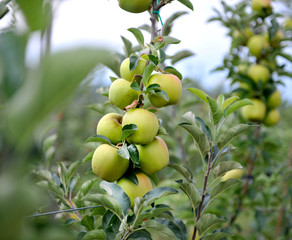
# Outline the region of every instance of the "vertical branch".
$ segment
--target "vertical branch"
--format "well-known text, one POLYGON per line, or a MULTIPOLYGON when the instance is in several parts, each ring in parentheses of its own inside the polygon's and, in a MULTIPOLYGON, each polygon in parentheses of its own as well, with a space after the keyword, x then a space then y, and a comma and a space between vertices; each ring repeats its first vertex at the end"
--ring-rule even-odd
POLYGON ((150 20, 151 22, 151 39, 150 43, 153 44, 156 36, 157 36, 157 30, 156 25, 157 17, 157 13, 158 7, 157 0, 153 0, 152 3, 152 11, 150 20))

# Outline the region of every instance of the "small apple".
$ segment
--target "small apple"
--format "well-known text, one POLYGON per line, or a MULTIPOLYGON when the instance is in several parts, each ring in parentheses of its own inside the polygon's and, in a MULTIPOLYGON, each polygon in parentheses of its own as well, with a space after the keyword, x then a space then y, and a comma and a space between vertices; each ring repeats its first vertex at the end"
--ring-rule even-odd
POLYGON ((268 108, 273 109, 277 107, 281 104, 282 99, 281 92, 279 90, 275 90, 268 98, 267 100, 267 104, 268 108))
POLYGON ((136 109, 132 109, 127 112, 126 113, 123 118, 122 124, 123 128, 124 126, 130 124, 134 124, 139 128, 126 139, 129 143, 142 144, 148 144, 152 142, 157 134, 159 127, 159 122, 155 114, 145 109, 137 108, 136 109))
POLYGON ((273 109, 269 111, 266 116, 263 123, 267 126, 272 126, 277 124, 280 120, 280 114, 278 110, 277 109, 273 109))
POLYGON ((269 44, 265 37, 266 36, 258 35, 254 35, 249 39, 247 43, 247 47, 249 48, 250 53, 258 58, 259 58, 267 52, 269 48, 269 44))
POLYGON ((221 178, 221 182, 224 182, 232 178, 239 179, 243 176, 244 172, 244 170, 242 169, 232 169, 234 170, 227 171, 221 178))
POLYGON ((238 72, 243 74, 247 73, 249 66, 247 63, 242 63, 237 66, 238 72))
POLYGON ((237 29, 233 31, 232 36, 235 41, 242 45, 246 45, 247 42, 249 38, 251 38, 253 35, 253 31, 249 28, 247 27, 241 30, 242 31, 237 30, 237 29))
POLYGON ((252 0, 252 10, 256 12, 261 16, 265 16, 271 14, 272 8, 271 4, 271 0, 252 0))
POLYGON ((261 122, 264 120, 266 113, 266 106, 264 102, 258 99, 251 99, 253 103, 253 105, 247 105, 241 108, 241 114, 243 118, 249 121, 256 122, 261 122))
POLYGON ((134 100, 138 100, 140 92, 135 90, 130 87, 131 84, 132 83, 124 79, 121 78, 116 80, 111 84, 109 91, 109 99, 111 103, 115 105, 121 109, 123 109, 127 106, 131 104, 134 100))
POLYGON ((125 178, 121 178, 117 183, 125 192, 129 197, 131 202, 131 207, 134 207, 134 200, 138 197, 143 197, 147 192, 152 190, 153 188, 152 183, 149 177, 145 174, 141 172, 140 173, 136 173, 136 176, 138 180, 138 185, 135 185, 134 183, 129 180, 125 178))
POLYGON ((269 79, 270 77, 270 73, 268 69, 264 66, 259 64, 255 64, 250 67, 248 71, 248 76, 256 83, 258 83, 261 79, 262 83, 266 83, 269 79))
POLYGON ((162 107, 176 104, 180 99, 182 92, 182 85, 180 80, 177 76, 170 74, 155 74, 150 77, 150 78, 147 84, 147 86, 151 85, 152 84, 159 84, 162 91, 163 89, 167 94, 169 99, 168 101, 154 94, 149 94, 147 95, 152 105, 159 108, 162 107))
POLYGON ((280 47, 281 42, 285 37, 285 36, 282 30, 278 29, 280 30, 277 30, 275 35, 270 39, 270 45, 273 47, 280 47))
POLYGON ((161 170, 168 165, 169 161, 169 157, 168 148, 165 142, 159 137, 155 137, 155 138, 151 143, 144 145, 136 145, 137 149, 138 147, 141 170, 146 173, 150 175, 155 173, 161 170))
POLYGON ((152 0, 119 0, 119 6, 126 11, 133 13, 140 13, 145 11, 151 6, 152 0))
POLYGON ((292 27, 292 18, 287 18, 285 21, 285 29, 290 29, 291 31, 292 27))
POLYGON ((146 66, 147 61, 141 57, 137 64, 136 68, 135 69, 131 71, 130 68, 130 59, 128 58, 125 59, 122 63, 120 67, 120 73, 122 78, 127 80, 131 82, 135 74, 138 75, 143 75, 144 70, 146 66))
POLYGON ((122 177, 125 172, 127 171, 129 164, 129 160, 127 159, 122 158, 117 152, 117 148, 107 144, 101 144, 95 151, 92 158, 92 169, 95 174, 102 179, 111 182, 115 181, 122 177))

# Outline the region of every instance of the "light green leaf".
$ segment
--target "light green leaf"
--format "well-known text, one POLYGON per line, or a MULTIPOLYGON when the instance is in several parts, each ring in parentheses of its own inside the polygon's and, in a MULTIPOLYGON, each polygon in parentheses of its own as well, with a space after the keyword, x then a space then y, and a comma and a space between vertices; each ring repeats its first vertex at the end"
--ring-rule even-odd
POLYGON ((126 38, 122 36, 121 37, 124 44, 124 49, 126 57, 129 57, 133 51, 132 50, 132 43, 126 38))
POLYGON ((145 86, 146 86, 149 79, 152 73, 156 67, 153 63, 149 63, 146 67, 143 73, 142 81, 145 86))
POLYGON ((224 102, 225 98, 223 94, 220 94, 217 98, 217 104, 218 104, 221 109, 224 102))
POLYGON ((188 88, 187 90, 191 92, 196 95, 206 103, 208 104, 208 99, 207 101, 208 94, 207 94, 201 90, 196 88, 188 88))
POLYGON ((173 168, 177 171, 190 183, 194 182, 193 181, 193 176, 191 172, 186 166, 177 164, 168 164, 169 167, 173 168))
POLYGON ((102 135, 94 135, 96 136, 89 137, 86 141, 86 143, 93 142, 98 142, 102 143, 111 144, 111 141, 106 137, 102 135))
POLYGON ((244 106, 249 105, 253 105, 253 102, 249 99, 242 99, 244 100, 240 100, 233 103, 226 108, 225 107, 224 114, 226 117, 235 111, 244 106))
POLYGON ((178 1, 190 9, 193 10, 193 4, 188 0, 178 0, 178 1))
POLYGON ((86 233, 82 240, 105 240, 106 238, 105 232, 102 230, 95 229, 95 230, 90 231, 86 233))
POLYGON ((239 96, 233 96, 225 100, 222 106, 222 110, 224 110, 230 105, 241 98, 237 97, 239 96))
POLYGON ((129 159, 130 158, 130 154, 126 144, 123 144, 123 146, 117 150, 117 152, 121 157, 125 159, 129 159))
POLYGON ((92 187, 98 180, 99 179, 95 178, 84 182, 81 186, 78 193, 77 194, 77 199, 80 199, 89 193, 89 192, 92 187))
POLYGON ((225 221, 225 220, 218 218, 216 215, 212 214, 208 214, 210 213, 203 215, 195 225, 199 231, 199 235, 202 236, 209 230, 214 228, 215 227, 219 224, 225 221))
POLYGON ((148 231, 149 231, 153 239, 161 239, 174 240, 178 240, 173 232, 167 227, 162 224, 161 224, 154 220, 147 220, 142 223, 142 227, 143 227, 148 231))
POLYGON ((215 126, 219 123, 223 115, 223 111, 222 110, 215 100, 214 99, 207 96, 207 100, 209 104, 211 113, 211 117, 212 121, 215 126))
POLYGON ((177 44, 181 42, 181 41, 175 38, 168 36, 164 36, 163 38, 165 43, 168 44, 177 44))
POLYGON ((234 169, 240 169, 242 168, 241 164, 237 163, 239 162, 229 161, 225 161, 220 163, 214 168, 212 173, 213 173, 214 178, 220 177, 221 176, 227 172, 234 169))
POLYGON ((82 160, 83 164, 84 163, 92 159, 94 152, 95 151, 92 151, 88 153, 82 160))
POLYGON ((133 124, 129 124, 125 125, 122 129, 122 133, 121 140, 125 140, 128 137, 134 132, 137 130, 138 130, 138 129, 137 125, 133 124))
POLYGON ((178 70, 171 66, 167 66, 164 68, 164 72, 172 74, 176 76, 181 80, 182 80, 182 75, 178 70))
POLYGON ((133 34, 142 48, 143 50, 144 46, 144 37, 142 33, 139 29, 135 28, 129 28, 128 31, 130 31, 132 34, 133 32, 133 34))
POLYGON ((193 211, 195 211, 195 210, 200 203, 201 201, 201 196, 196 187, 194 183, 182 183, 180 186, 180 187, 185 194, 186 194, 190 201, 191 202, 193 211))

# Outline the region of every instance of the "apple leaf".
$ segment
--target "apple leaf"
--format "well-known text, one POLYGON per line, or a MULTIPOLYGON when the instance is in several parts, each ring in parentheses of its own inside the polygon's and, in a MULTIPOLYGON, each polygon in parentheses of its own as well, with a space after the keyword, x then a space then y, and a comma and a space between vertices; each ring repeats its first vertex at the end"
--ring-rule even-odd
POLYGON ((86 141, 86 143, 93 142, 97 142, 111 144, 111 141, 106 137, 102 135, 94 135, 96 136, 89 137, 86 141))
POLYGON ((164 239, 173 240, 177 240, 177 238, 173 232, 167 227, 162 224, 157 222, 157 221, 151 219, 146 221, 145 220, 142 224, 142 227, 149 231, 153 239, 164 239))
POLYGON ((163 38, 166 44, 179 44, 181 41, 178 39, 168 36, 164 36, 163 38))
POLYGON ((138 179, 135 173, 132 168, 129 168, 123 176, 123 177, 127 179, 136 185, 140 184, 139 183, 138 179))
POLYGON ((187 90, 191 92, 196 95, 206 103, 208 104, 208 102, 207 98, 208 94, 207 94, 201 90, 196 88, 188 88, 187 90))
POLYGON ((227 172, 234 169, 240 169, 242 168, 241 164, 237 163, 239 162, 231 161, 224 161, 226 162, 222 162, 217 165, 214 169, 212 173, 213 173, 214 178, 220 177, 221 176, 227 172))
POLYGON ((94 229, 96 230, 92 230, 86 233, 85 236, 81 239, 84 240, 105 240, 106 238, 105 232, 102 230, 94 229))
POLYGON ((178 0, 178 1, 187 7, 192 10, 195 10, 193 8, 193 4, 188 0, 178 0))
POLYGON ((192 205, 192 209, 195 210, 200 203, 201 201, 201 196, 195 185, 196 184, 190 183, 182 183, 181 182, 180 187, 185 194, 186 194, 190 201, 192 205))
POLYGON ((253 105, 253 102, 249 99, 242 99, 244 100, 240 100, 235 102, 230 105, 224 110, 224 114, 226 117, 235 111, 244 106, 249 105, 253 105))
POLYGON ((237 184, 241 184, 243 182, 239 179, 231 178, 224 182, 221 182, 214 186, 212 190, 210 192, 210 198, 211 200, 215 198, 220 194, 226 190, 237 184))
POLYGON ((139 84, 135 81, 133 81, 130 86, 133 90, 140 91, 141 91, 140 88, 139 84))
POLYGON ((138 129, 137 125, 133 124, 129 124, 125 125, 122 129, 122 133, 121 140, 124 140, 131 135, 134 131, 138 130, 138 129))
POLYGON ((146 67, 144 70, 143 74, 142 81, 144 85, 147 85, 147 83, 152 73, 156 67, 151 61, 146 67))
POLYGON ((130 154, 126 145, 127 144, 123 144, 123 146, 117 150, 117 152, 121 157, 125 159, 129 159, 130 158, 130 154))
POLYGON ((212 214, 208 214, 210 213, 203 215, 195 225, 199 231, 199 235, 202 236, 209 230, 212 228, 225 221, 225 220, 218 218, 216 215, 212 214))
POLYGON ((131 240, 137 239, 138 240, 152 240, 151 234, 147 231, 144 229, 140 229, 142 230, 138 230, 131 234, 128 239, 131 240))
POLYGON ((162 99, 167 101, 168 103, 169 99, 169 98, 167 94, 164 90, 157 90, 153 92, 149 92, 149 94, 153 94, 162 99))
POLYGON ((126 57, 129 57, 133 51, 132 49, 132 45, 131 41, 130 41, 126 38, 122 36, 121 37, 124 44, 124 49, 126 57))
POLYGON ((148 54, 149 60, 149 61, 153 63, 154 65, 158 65, 159 61, 159 58, 156 56, 150 54, 149 56, 148 54))
POLYGON ((129 66, 129 70, 133 71, 134 70, 135 70, 139 61, 139 57, 135 54, 131 54, 129 59, 130 63, 129 66))
POLYGON ((171 63, 172 65, 186 58, 190 57, 194 55, 194 53, 188 50, 183 50, 176 53, 176 54, 171 57, 171 63))
POLYGON ((177 164, 168 164, 169 167, 173 168, 178 172, 190 183, 194 182, 193 181, 193 174, 191 172, 186 166, 177 164))
POLYGON ((128 31, 130 31, 132 34, 133 32, 133 34, 142 48, 143 50, 144 46, 144 37, 142 33, 139 29, 135 28, 129 28, 128 31))
POLYGON ((162 36, 166 36, 169 35, 172 29, 174 20, 175 20, 180 17, 186 14, 188 14, 188 12, 184 11, 180 11, 178 12, 177 12, 172 15, 168 18, 166 20, 164 23, 163 27, 162 28, 162 36))
POLYGON ((159 127, 157 135, 167 135, 168 134, 165 128, 161 127, 159 127))
POLYGON ((211 131, 209 127, 205 122, 204 120, 197 116, 196 115, 195 119, 201 126, 201 127, 203 131, 206 135, 208 138, 209 139, 211 139, 211 131))
POLYGON ((137 148, 134 144, 132 144, 127 147, 128 149, 128 151, 130 155, 130 157, 133 163, 138 165, 140 161, 139 160, 139 152, 137 148))
POLYGON ((224 95, 221 93, 217 98, 217 104, 218 104, 221 109, 223 104, 225 100, 225 99, 224 95))
POLYGON ((146 193, 143 197, 146 201, 148 206, 150 205, 154 202, 162 197, 167 196, 173 194, 177 194, 178 192, 177 190, 171 187, 158 187, 146 193))
POLYGON ((145 91, 146 95, 150 90, 155 90, 153 91, 157 90, 161 90, 159 89, 161 88, 159 84, 152 84, 148 86, 147 85, 146 92, 145 91))
POLYGON ((222 106, 222 110, 224 110, 233 103, 240 99, 238 96, 233 96, 225 100, 222 106))
POLYGON ((213 233, 204 237, 204 240, 219 240, 224 239, 229 236, 233 236, 232 235, 224 232, 215 232, 217 233, 213 233))
POLYGON ((212 121, 215 126, 219 123, 223 116, 223 112, 219 105, 217 103, 213 98, 206 96, 208 97, 206 97, 209 104, 210 109, 211 113, 211 117, 212 121))
POLYGON ((174 75, 177 76, 181 81, 182 79, 182 75, 178 70, 173 67, 169 66, 167 66, 164 68, 164 72, 167 73, 169 73, 174 75))

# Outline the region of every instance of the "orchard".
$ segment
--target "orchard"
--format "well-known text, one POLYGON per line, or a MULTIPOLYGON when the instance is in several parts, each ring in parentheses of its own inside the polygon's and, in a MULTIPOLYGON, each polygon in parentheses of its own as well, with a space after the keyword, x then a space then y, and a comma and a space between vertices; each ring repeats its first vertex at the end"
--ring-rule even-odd
MULTIPOLYGON (((292 59, 291 52, 292 30, 291 2, 265 0, 221 1, 208 17, 208 25, 216 24, 227 33, 229 48, 222 60, 212 72, 225 74, 222 85, 206 87, 204 76, 198 79, 189 75, 199 67, 192 62, 197 56, 192 50, 184 48, 183 36, 174 37, 176 24, 187 14, 196 15, 200 10, 194 0, 112 0, 120 12, 129 16, 129 29, 110 29, 129 34, 131 40, 121 35, 122 51, 100 45, 54 49, 53 35, 58 6, 64 4, 59 0, 0 0, 0 24, 11 20, 5 28, 0 28, 0 150, 0 240, 125 240, 129 239, 152 240, 230 240, 234 239, 281 240, 292 239, 292 214, 291 210, 292 184, 292 105, 285 91, 290 91, 286 85, 292 78, 292 59), (146 16, 143 25, 138 26, 134 20, 140 16, 146 16), (31 51, 39 51, 34 62, 29 62, 31 51), (164 15, 171 7, 175 3, 178 11, 164 15), (185 62, 190 62, 193 69, 186 67, 185 62), (37 42, 40 49, 30 47, 37 42)), ((186 31, 196 31, 197 22, 185 22, 186 31)), ((110 15, 111 9, 101 9, 110 15)), ((109 22, 105 21, 99 24, 106 26, 109 22)))

